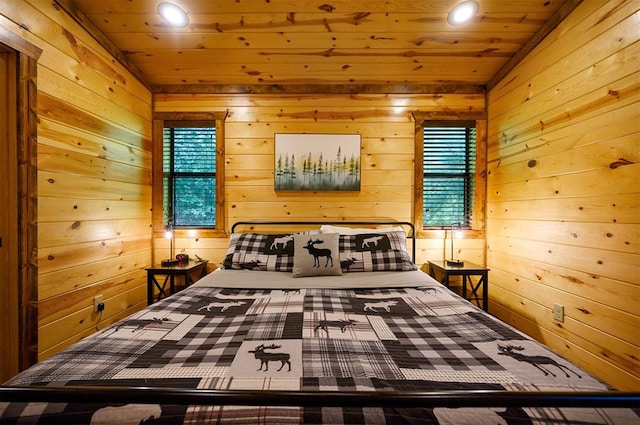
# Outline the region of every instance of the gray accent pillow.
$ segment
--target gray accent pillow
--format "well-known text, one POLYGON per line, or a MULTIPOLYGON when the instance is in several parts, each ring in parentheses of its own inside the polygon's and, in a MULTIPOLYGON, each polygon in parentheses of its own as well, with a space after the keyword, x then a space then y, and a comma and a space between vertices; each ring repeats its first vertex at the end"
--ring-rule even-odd
POLYGON ((340 265, 338 248, 339 234, 321 234, 319 235, 293 235, 294 239, 293 277, 317 276, 328 275, 341 275, 342 271, 340 265))

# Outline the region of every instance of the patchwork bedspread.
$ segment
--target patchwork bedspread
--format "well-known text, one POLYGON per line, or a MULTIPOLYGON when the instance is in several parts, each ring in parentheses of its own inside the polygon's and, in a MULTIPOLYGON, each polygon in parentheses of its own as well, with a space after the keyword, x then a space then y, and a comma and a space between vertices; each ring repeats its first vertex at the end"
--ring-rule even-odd
MULTIPOLYGON (((527 337, 495 319, 437 284, 415 288, 371 289, 254 289, 191 287, 97 333, 12 379, 8 384, 153 386, 214 389, 366 391, 475 389, 508 390, 605 390, 604 384, 527 337)), ((0 423, 24 423, 93 423, 275 424, 292 423, 319 424, 626 424, 638 423, 638 418, 632 410, 588 408, 486 408, 342 408, 143 405, 105 405, 98 402, 94 404, 36 403, 0 404, 0 423)))

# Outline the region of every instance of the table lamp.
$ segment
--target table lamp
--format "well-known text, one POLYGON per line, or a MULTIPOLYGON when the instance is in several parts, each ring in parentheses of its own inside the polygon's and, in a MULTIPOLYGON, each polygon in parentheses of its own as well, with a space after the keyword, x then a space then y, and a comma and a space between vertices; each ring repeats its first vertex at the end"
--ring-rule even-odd
POLYGON ((178 260, 173 258, 173 229, 171 223, 167 223, 165 230, 165 239, 170 239, 170 255, 168 259, 161 260, 161 267, 169 267, 174 266, 178 264, 178 260))
POLYGON ((451 259, 446 261, 448 266, 456 266, 460 267, 464 265, 464 261, 459 259, 454 259, 454 237, 456 236, 461 238, 462 232, 461 225, 459 222, 451 225, 451 259), (455 236, 454 235, 454 229, 455 231, 455 236))

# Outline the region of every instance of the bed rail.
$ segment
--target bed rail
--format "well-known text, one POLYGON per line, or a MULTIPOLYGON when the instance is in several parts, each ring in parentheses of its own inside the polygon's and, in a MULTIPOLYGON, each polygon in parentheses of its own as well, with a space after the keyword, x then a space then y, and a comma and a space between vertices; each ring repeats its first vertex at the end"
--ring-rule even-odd
POLYGON ((490 390, 408 391, 381 392, 369 391, 344 392, 338 391, 267 391, 194 389, 147 387, 101 386, 48 386, 10 387, 2 386, 0 390, 0 402, 37 402, 122 403, 199 405, 293 406, 336 407, 344 406, 361 407, 421 407, 425 408, 448 407, 567 407, 638 408, 640 404, 640 392, 601 391, 597 392, 500 391, 490 390))
POLYGON ((234 223, 231 228, 231 233, 235 233, 236 229, 241 226, 250 226, 254 227, 265 226, 319 226, 324 225, 347 226, 370 226, 374 227, 387 226, 400 226, 407 227, 411 230, 407 233, 407 239, 412 239, 411 248, 412 261, 415 263, 416 251, 415 243, 416 239, 415 232, 415 227, 413 223, 404 221, 240 221, 234 223))

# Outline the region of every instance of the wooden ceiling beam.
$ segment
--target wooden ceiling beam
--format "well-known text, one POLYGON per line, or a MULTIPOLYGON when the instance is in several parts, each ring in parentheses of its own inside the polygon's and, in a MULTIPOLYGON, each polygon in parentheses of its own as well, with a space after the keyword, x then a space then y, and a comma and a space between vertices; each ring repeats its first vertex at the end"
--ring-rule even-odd
POLYGON ((200 84, 185 84, 183 85, 158 85, 152 87, 153 93, 164 94, 410 94, 433 93, 478 94, 486 93, 485 85, 463 84, 266 84, 244 85, 200 84))

